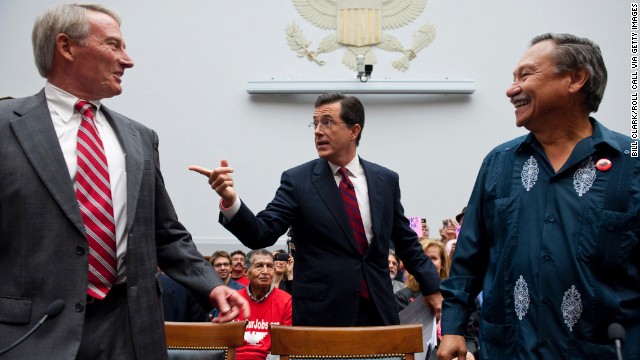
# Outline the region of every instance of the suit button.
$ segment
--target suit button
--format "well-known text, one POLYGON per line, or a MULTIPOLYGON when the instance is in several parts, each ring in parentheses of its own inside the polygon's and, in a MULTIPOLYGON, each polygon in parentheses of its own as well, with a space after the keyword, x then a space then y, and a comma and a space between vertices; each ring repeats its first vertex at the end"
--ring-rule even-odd
POLYGON ((78 246, 75 251, 77 255, 82 255, 86 252, 85 251, 84 247, 78 246))
POLYGON ((355 290, 354 291, 354 295, 356 296, 360 296, 360 291, 361 290, 357 289, 355 290))
POLYGON ((80 303, 76 303, 75 308, 76 311, 78 312, 82 312, 84 310, 84 306, 80 303))

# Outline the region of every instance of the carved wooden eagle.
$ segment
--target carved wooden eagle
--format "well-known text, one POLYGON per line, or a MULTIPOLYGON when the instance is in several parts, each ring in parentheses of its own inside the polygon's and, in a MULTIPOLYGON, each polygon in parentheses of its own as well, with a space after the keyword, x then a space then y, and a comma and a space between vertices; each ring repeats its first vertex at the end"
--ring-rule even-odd
POLYGON ((418 51, 430 44, 435 36, 435 28, 431 25, 425 24, 415 33, 413 47, 409 49, 405 49, 397 38, 384 31, 400 28, 407 25, 416 19, 424 10, 427 0, 292 0, 296 9, 305 20, 322 29, 336 30, 324 38, 315 52, 309 49, 310 42, 306 41, 300 30, 294 22, 286 29, 288 42, 292 49, 297 52, 300 57, 305 56, 321 65, 325 62, 318 60, 317 55, 333 51, 343 46, 348 49, 343 58, 343 63, 352 69, 356 69, 356 55, 365 55, 365 63, 370 64, 376 63, 375 54, 370 50, 373 46, 388 51, 404 52, 405 56, 398 61, 394 62, 394 67, 403 71, 407 70, 409 61, 413 59, 418 51))

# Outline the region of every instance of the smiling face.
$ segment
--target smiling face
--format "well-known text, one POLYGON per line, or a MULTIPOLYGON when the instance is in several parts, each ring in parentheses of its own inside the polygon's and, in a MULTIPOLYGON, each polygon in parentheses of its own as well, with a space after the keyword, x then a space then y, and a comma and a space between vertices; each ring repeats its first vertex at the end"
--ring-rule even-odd
POLYGON ((516 126, 524 127, 533 132, 538 130, 555 126, 559 116, 571 101, 569 99, 571 80, 571 75, 570 71, 562 72, 557 72, 553 51, 557 46, 553 41, 549 40, 537 43, 528 49, 514 70, 514 82, 507 90, 506 94, 510 99, 515 108, 516 126))
POLYGON ((214 268, 221 279, 226 282, 230 276, 230 262, 228 258, 224 257, 218 257, 214 259, 213 264, 214 268))
POLYGON ((316 149, 319 157, 323 158, 338 166, 343 166, 349 163, 355 157, 357 145, 356 144, 356 139, 361 129, 360 125, 356 124, 350 128, 343 120, 340 116, 341 108, 341 104, 339 101, 319 106, 315 109, 313 115, 313 122, 321 124, 326 121, 331 123, 329 130, 321 125, 316 127, 314 130, 316 149))
POLYGON ((74 75, 72 81, 72 93, 81 98, 88 100, 96 100, 113 97, 122 93, 121 79, 126 69, 133 67, 134 63, 125 50, 125 46, 119 26, 115 19, 104 13, 88 10, 87 15, 89 19, 90 30, 83 46, 78 40, 70 40, 70 55, 69 69, 74 75))

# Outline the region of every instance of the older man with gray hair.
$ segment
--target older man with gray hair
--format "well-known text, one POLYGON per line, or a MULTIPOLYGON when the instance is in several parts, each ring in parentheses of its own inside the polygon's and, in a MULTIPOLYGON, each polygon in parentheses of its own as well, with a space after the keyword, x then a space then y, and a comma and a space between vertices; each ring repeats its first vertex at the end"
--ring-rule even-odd
POLYGON ((603 96, 608 74, 599 47, 590 40, 567 34, 545 34, 535 38, 515 69, 513 82, 506 92, 515 108, 516 125, 528 129, 530 133, 495 148, 484 160, 467 208, 450 275, 441 285, 443 297, 442 338, 438 353, 439 359, 465 359, 466 351, 463 333, 476 296, 483 290, 482 317, 479 330, 480 356, 484 359, 613 359, 617 355, 614 343, 609 340, 608 329, 612 323, 618 323, 627 329, 623 352, 626 359, 640 359, 640 198, 640 161, 630 155, 631 138, 609 130, 589 115, 597 110, 603 96))

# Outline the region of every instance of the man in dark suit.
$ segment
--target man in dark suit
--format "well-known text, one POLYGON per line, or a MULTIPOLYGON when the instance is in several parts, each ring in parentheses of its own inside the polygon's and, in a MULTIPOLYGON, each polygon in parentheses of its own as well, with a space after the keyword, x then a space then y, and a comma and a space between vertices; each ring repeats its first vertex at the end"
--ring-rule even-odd
POLYGON ((187 289, 165 274, 161 272, 160 277, 162 285, 162 300, 164 317, 165 321, 180 322, 200 322, 209 320, 209 316, 203 308, 193 297, 187 289))
POLYGON ((400 323, 389 277, 388 254, 393 241, 397 253, 404 262, 407 269, 418 279, 426 302, 439 318, 442 298, 439 292, 439 277, 433 265, 423 252, 415 233, 410 227, 400 201, 399 177, 396 173, 359 157, 356 151, 364 124, 364 108, 357 98, 340 94, 324 94, 316 100, 313 121, 315 144, 319 158, 286 171, 282 174, 280 186, 274 198, 267 208, 255 216, 238 197, 233 186, 232 170, 224 159, 221 166, 212 171, 195 165, 190 168, 209 177, 209 183, 221 197, 221 223, 235 235, 244 245, 254 249, 270 246, 291 226, 296 248, 293 285, 293 324, 321 326, 388 325, 400 323))
POLYGON ((5 275, 0 288, 0 347, 4 347, 18 339, 36 324, 49 304, 59 298, 66 304, 60 315, 47 321, 22 344, 3 355, 3 359, 162 359, 167 357, 164 333, 161 293, 158 267, 186 287, 204 303, 212 302, 226 314, 220 321, 234 319, 240 311, 248 313, 248 304, 232 290, 223 285, 213 269, 196 249, 189 234, 178 220, 164 185, 159 165, 158 138, 154 131, 101 105, 100 100, 118 95, 122 92, 121 79, 125 70, 134 66, 126 51, 117 14, 98 5, 61 5, 45 13, 36 21, 33 32, 34 52, 40 74, 47 79, 44 89, 34 96, 0 101, 0 273, 5 275))

